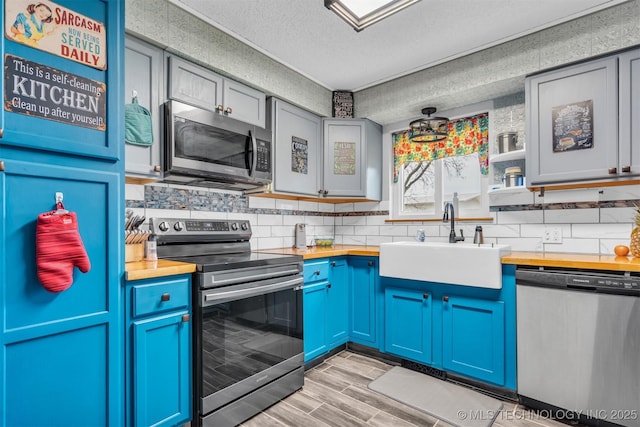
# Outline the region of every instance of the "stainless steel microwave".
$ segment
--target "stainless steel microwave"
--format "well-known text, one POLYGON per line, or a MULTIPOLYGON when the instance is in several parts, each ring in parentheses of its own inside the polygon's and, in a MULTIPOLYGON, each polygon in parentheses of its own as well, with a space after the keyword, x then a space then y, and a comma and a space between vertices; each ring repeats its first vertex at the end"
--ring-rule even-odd
POLYGON ((272 180, 272 144, 270 131, 231 118, 219 113, 171 100, 165 103, 165 136, 164 181, 181 184, 238 190, 246 190, 269 184, 272 180))

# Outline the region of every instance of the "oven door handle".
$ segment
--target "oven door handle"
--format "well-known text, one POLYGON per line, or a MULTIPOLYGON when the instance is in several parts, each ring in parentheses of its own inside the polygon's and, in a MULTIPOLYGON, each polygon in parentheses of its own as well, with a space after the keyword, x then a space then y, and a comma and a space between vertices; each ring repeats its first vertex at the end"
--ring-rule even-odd
POLYGON ((236 300, 283 290, 295 288, 302 285, 304 280, 302 276, 293 279, 268 285, 261 286, 253 288, 227 291, 211 291, 202 295, 202 306, 204 307, 216 304, 225 301, 236 300))

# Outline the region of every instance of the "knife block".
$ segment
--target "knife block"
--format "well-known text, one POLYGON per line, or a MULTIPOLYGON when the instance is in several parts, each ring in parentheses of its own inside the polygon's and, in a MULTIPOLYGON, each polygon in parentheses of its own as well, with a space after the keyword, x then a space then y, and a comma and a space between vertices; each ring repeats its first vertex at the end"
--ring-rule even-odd
POLYGON ((144 246, 143 242, 138 244, 125 244, 125 263, 131 262, 135 262, 144 260, 144 246))

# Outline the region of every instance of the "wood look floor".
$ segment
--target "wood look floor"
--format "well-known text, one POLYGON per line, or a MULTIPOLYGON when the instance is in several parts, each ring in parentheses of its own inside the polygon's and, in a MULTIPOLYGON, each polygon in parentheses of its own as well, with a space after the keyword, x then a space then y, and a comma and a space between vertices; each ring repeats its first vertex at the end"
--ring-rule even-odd
MULTIPOLYGON (((243 427, 280 427, 284 426, 297 427, 356 426, 403 427, 452 427, 451 425, 371 390, 366 387, 373 380, 392 368, 393 366, 375 359, 345 350, 328 359, 305 373, 305 383, 303 388, 242 424, 243 427)), ((567 425, 556 421, 540 417, 514 402, 504 400, 502 413, 498 414, 492 427, 567 427, 567 425)))

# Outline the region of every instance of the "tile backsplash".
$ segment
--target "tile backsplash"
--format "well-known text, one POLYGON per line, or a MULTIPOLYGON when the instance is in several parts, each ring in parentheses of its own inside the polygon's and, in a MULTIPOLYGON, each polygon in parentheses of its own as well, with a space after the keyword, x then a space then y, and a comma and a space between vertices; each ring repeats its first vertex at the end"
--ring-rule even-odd
MULTIPOLYGON (((253 233, 251 243, 254 250, 288 247, 294 246, 294 227, 296 223, 306 223, 307 244, 312 245, 314 236, 335 236, 335 244, 377 245, 381 243, 414 239, 419 229, 424 229, 427 241, 448 241, 450 225, 437 221, 386 222, 389 216, 388 201, 357 203, 333 204, 261 197, 167 184, 154 184, 144 185, 126 184, 126 207, 148 217, 202 218, 209 219, 248 219, 251 223, 253 233)), ((456 230, 463 229, 464 235, 471 241, 476 225, 482 225, 486 243, 508 244, 517 251, 589 253, 611 255, 616 244, 628 244, 635 216, 635 204, 640 204, 640 186, 625 186, 601 191, 599 200, 574 202, 568 197, 565 202, 547 203, 532 193, 509 195, 514 202, 510 205, 508 199, 503 198, 500 205, 492 207, 491 221, 461 221, 456 224, 456 230), (546 227, 560 227, 562 243, 543 243, 546 227)))

